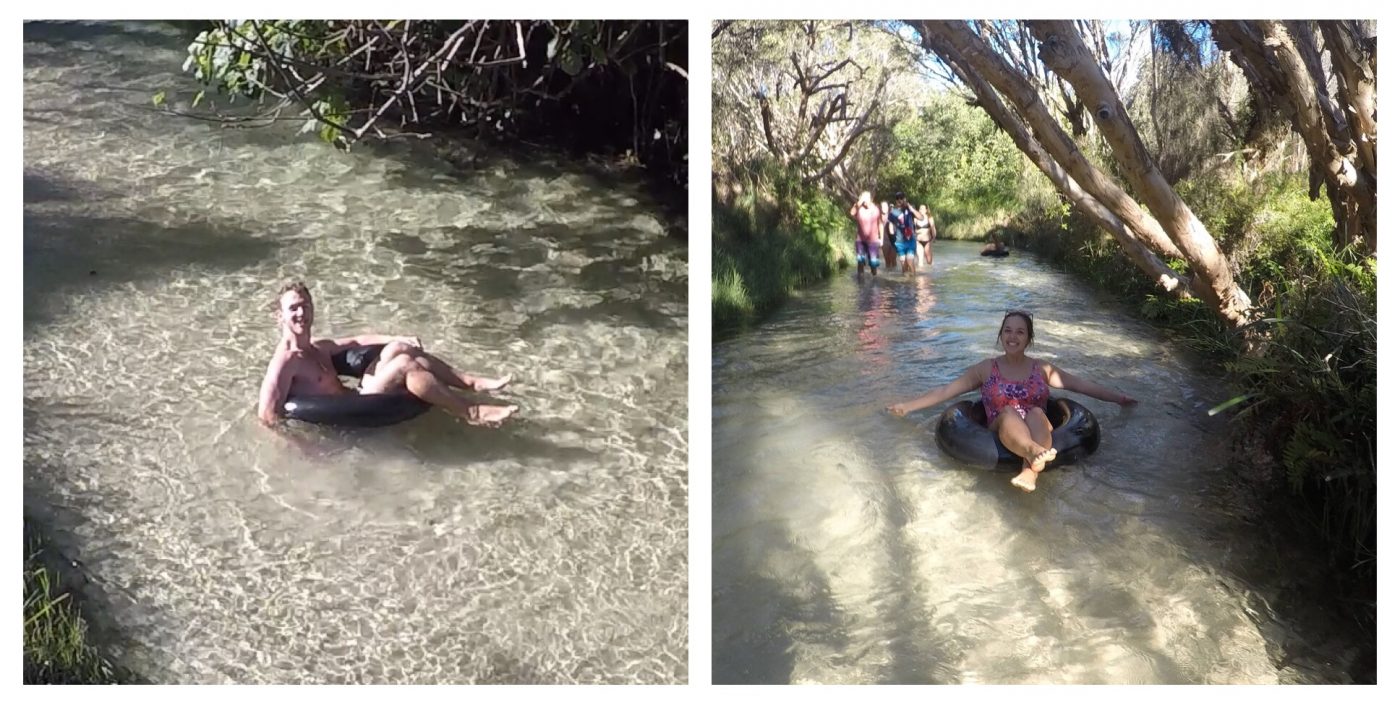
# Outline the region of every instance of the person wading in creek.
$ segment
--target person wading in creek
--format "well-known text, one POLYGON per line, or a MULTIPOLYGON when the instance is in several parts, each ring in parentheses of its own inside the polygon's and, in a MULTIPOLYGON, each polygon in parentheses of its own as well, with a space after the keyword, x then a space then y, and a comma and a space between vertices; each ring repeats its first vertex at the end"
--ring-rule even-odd
POLYGON ((862 275, 867 262, 871 269, 872 275, 877 275, 881 260, 880 256, 881 246, 881 216, 879 208, 874 205, 870 191, 865 191, 860 194, 858 199, 849 210, 849 215, 856 223, 856 257, 858 278, 862 275))

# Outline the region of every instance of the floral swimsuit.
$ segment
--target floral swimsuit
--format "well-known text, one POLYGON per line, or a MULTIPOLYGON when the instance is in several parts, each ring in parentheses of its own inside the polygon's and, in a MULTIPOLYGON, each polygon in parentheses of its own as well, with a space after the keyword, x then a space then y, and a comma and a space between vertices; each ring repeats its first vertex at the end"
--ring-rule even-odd
POLYGON ((1023 380, 1008 380, 1003 378, 999 369, 998 362, 994 358, 991 373, 981 387, 981 393, 989 426, 1005 406, 1012 406, 1023 420, 1032 407, 1046 408, 1049 396, 1049 387, 1033 359, 1029 377, 1023 380))

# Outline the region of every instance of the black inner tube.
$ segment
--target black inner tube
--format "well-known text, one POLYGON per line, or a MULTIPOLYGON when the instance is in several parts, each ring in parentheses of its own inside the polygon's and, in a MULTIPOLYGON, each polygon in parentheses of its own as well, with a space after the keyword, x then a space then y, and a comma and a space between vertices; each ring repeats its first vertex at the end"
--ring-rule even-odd
MULTIPOLYGON (((1005 447, 987 427, 985 408, 980 398, 974 401, 963 400, 948 407, 939 418, 936 431, 937 442, 943 451, 958 460, 985 469, 1004 471, 1020 471, 1024 461, 1005 447)), ((1052 444, 1057 452, 1056 459, 1046 465, 1047 469, 1074 463, 1097 450, 1100 440, 1100 430, 1097 420, 1089 410, 1071 399, 1051 397, 1047 403, 1046 414, 1052 425, 1052 444)))
MULTIPOLYGON (((396 424, 416 417, 427 411, 432 406, 404 390, 403 392, 380 394, 305 395, 289 397, 282 407, 287 418, 311 423, 349 427, 378 427, 396 424)), ((385 345, 366 345, 345 350, 331 357, 338 375, 361 379, 370 365, 375 362, 385 345)))

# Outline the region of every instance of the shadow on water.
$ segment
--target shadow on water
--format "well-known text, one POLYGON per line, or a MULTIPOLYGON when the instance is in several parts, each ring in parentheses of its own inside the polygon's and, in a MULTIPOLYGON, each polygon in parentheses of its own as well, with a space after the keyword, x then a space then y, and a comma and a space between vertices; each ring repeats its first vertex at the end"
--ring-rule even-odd
MULTIPOLYGON (((404 447, 421 462, 442 467, 456 467, 465 464, 535 460, 564 467, 597 459, 599 454, 584 447, 556 444, 548 439, 549 433, 574 432, 583 440, 592 434, 591 430, 552 423, 548 428, 531 420, 528 411, 522 411, 500 428, 470 425, 444 410, 433 409, 412 421, 380 429, 336 428, 293 422, 288 433, 299 441, 302 454, 315 458, 334 459, 358 446, 385 444, 404 447)), ((511 403, 509 393, 497 398, 468 396, 475 402, 497 404, 511 403)))
MULTIPOLYGON (((793 582, 780 583, 769 577, 753 564, 733 575, 735 588, 715 587, 712 592, 712 605, 729 609, 744 616, 744 621, 735 622, 739 633, 738 637, 724 637, 719 613, 712 617, 712 681, 716 684, 762 685, 791 683, 795 664, 794 649, 796 641, 806 633, 792 629, 807 623, 829 626, 839 623, 839 610, 831 600, 831 592, 825 578, 811 569, 813 564, 805 563, 810 572, 800 585, 806 588, 816 588, 813 599, 799 597, 792 589, 793 582)), ((804 550, 789 546, 785 551, 800 552, 804 550)), ((824 636, 818 641, 831 642, 824 636)))
POLYGON ((885 508, 880 518, 888 520, 888 526, 880 531, 890 567, 888 586, 883 591, 884 601, 881 607, 882 620, 886 626, 908 626, 911 631, 888 637, 888 644, 891 657, 889 664, 883 667, 878 682, 888 684, 945 684, 957 682, 959 677, 951 667, 957 665, 956 646, 951 637, 939 637, 921 599, 923 579, 919 578, 913 561, 915 554, 902 529, 909 523, 906 500, 901 499, 897 486, 887 483, 882 485, 882 502, 885 508))
MULTIPOLYGON (((497 429, 468 425, 444 411, 431 411, 420 419, 410 432, 413 450, 423 461, 444 465, 459 465, 466 461, 477 462, 489 462, 499 460, 517 461, 538 458, 564 466, 597 458, 596 454, 584 448, 557 444, 549 441, 544 427, 530 419, 527 411, 523 411, 501 428, 497 429)), ((506 396, 491 402, 506 403, 510 397, 506 396)))
POLYGON ((658 331, 685 331, 685 324, 676 324, 674 313, 666 313, 647 306, 649 299, 619 301, 613 300, 587 306, 564 306, 551 309, 531 317, 521 328, 523 334, 533 334, 554 326, 605 323, 617 326, 633 327, 658 331))
MULTIPOLYGON (((974 476, 973 491, 980 497, 992 501, 999 514, 1000 521, 1014 539, 1035 539, 1024 552, 1012 551, 1018 557, 1028 558, 1028 575, 1050 575, 1067 578, 1067 583, 1054 589, 1061 601, 1051 602, 1051 589, 1035 578, 1026 577, 1016 596, 1037 608, 1034 632, 1037 636, 1054 637, 1072 636, 1077 625, 1113 627, 1121 639, 1131 642, 1134 655, 1147 658, 1157 674, 1153 683, 1174 685, 1195 683, 1191 675, 1172 658, 1150 646, 1157 625, 1151 605, 1125 588, 1105 586, 1106 581, 1084 572, 1085 560, 1081 555, 1071 555, 1074 564, 1057 562, 1057 554, 1041 552, 1047 532, 1045 514, 1041 511, 1047 500, 1010 488, 1011 474, 998 471, 971 470, 965 473, 974 476)), ((1073 677, 1073 683, 1103 684, 1123 681, 1107 671, 1091 670, 1073 677)), ((1103 660, 1083 649, 1069 659, 1075 666, 1092 667, 1103 660)), ((1095 556, 1087 565, 1094 568, 1117 568, 1116 558, 1095 556)), ((1018 668, 1005 668, 1012 675, 1032 675, 1035 668, 1028 659, 1018 668)), ((1047 475, 1069 475, 1078 472, 1073 466, 1050 471, 1047 475)))
POLYGON ((503 203, 529 208, 536 196, 530 189, 529 181, 549 181, 559 176, 564 163, 575 179, 583 175, 579 205, 631 210, 654 214, 668 224, 667 233, 670 238, 685 242, 688 205, 684 191, 672 185, 660 185, 639 169, 621 168, 610 162, 586 159, 585 155, 569 155, 567 151, 527 142, 500 141, 479 137, 466 128, 436 128, 432 137, 425 139, 403 136, 387 142, 373 141, 357 146, 390 165, 386 179, 395 186, 413 189, 437 189, 442 187, 435 173, 466 182, 482 174, 503 172, 518 183, 517 187, 500 191, 496 198, 503 203), (638 204, 632 195, 648 193, 650 203, 638 204))
MULTIPOLYGON (((921 585, 927 582, 915 571, 914 550, 906 533, 909 503, 887 478, 882 478, 870 491, 880 518, 888 522, 878 530, 879 546, 870 548, 869 561, 885 565, 880 569, 874 604, 851 614, 836 600, 832 581, 814 549, 798 540, 803 532, 775 519, 743 519, 732 525, 748 537, 743 543, 720 543, 713 567, 727 567, 724 583, 714 586, 711 605, 718 609, 712 620, 712 673, 715 684, 792 684, 799 647, 807 647, 838 665, 848 662, 855 644, 875 645, 889 658, 879 666, 876 682, 892 684, 942 684, 958 682, 956 667, 960 652, 954 638, 941 631, 930 618, 921 585), (864 633, 870 628, 859 615, 873 614, 876 626, 908 630, 891 632, 873 642, 852 639, 853 633, 864 633), (774 566, 795 570, 780 579, 772 577, 774 566)), ((868 461, 877 470, 894 462, 880 456, 868 461)))
POLYGON ((184 268, 197 267, 236 271, 272 256, 278 247, 269 240, 258 239, 243 227, 197 220, 174 226, 123 216, 88 216, 35 212, 27 205, 56 200, 77 201, 91 199, 86 189, 55 183, 44 178, 27 176, 25 184, 37 187, 32 195, 26 188, 23 241, 24 245, 24 326, 26 335, 31 327, 56 320, 69 312, 72 294, 99 291, 146 280, 174 276, 184 268))
MULTIPOLYGON (((89 43, 100 40, 111 41, 113 34, 113 22, 96 23, 84 21, 25 21, 23 27, 23 41, 63 46, 74 46, 75 51, 90 49, 89 43)), ((168 50, 177 46, 184 34, 174 26, 150 22, 119 22, 122 44, 136 44, 149 49, 168 50)), ((63 65, 70 65, 74 62, 69 60, 63 65)))
MULTIPOLYGON (((25 531, 36 533, 44 542, 39 559, 57 578, 58 584, 53 594, 66 593, 75 600, 87 629, 86 645, 100 648, 100 654, 112 663, 120 683, 146 683, 148 679, 130 672, 131 662, 122 660, 126 654, 159 652, 159 648, 141 644, 113 620, 119 609, 140 605, 142 616, 152 618, 154 625, 165 621, 163 608, 144 603, 127 588, 97 573, 93 568, 111 559, 128 555, 131 543, 117 537, 109 537, 96 549, 77 531, 92 524, 84 509, 101 507, 100 496, 112 494, 114 490, 89 488, 68 499, 59 499, 52 490, 60 486, 56 480, 80 478, 81 473, 49 458, 33 458, 26 454, 23 464, 23 514, 25 531)), ((28 435, 31 430, 51 427, 40 422, 45 416, 62 415, 62 407, 26 397, 23 404, 27 452, 30 447, 28 435)), ((167 657, 178 663, 179 657, 167 657)))
POLYGON ((471 292, 475 297, 513 302, 540 290, 529 278, 544 276, 559 279, 560 287, 569 292, 585 292, 601 296, 604 301, 591 304, 563 304, 532 315, 522 328, 533 331, 559 324, 603 322, 661 331, 683 328, 666 304, 684 301, 688 285, 683 278, 660 279, 648 271, 648 260, 673 253, 673 247, 634 230, 621 218, 569 229, 551 225, 509 232, 481 227, 452 228, 454 236, 447 247, 432 246, 419 237, 397 233, 386 235, 383 245, 404 256, 405 271, 471 292), (597 259, 578 268, 576 273, 568 267, 540 270, 556 252, 583 253, 597 259), (629 247, 619 257, 616 244, 621 234, 642 245, 629 247), (470 259, 464 257, 483 249, 487 253, 470 259))
POLYGON ((108 198, 111 195, 97 191, 93 185, 79 186, 55 180, 44 175, 25 170, 23 178, 23 200, 25 204, 37 204, 50 202, 85 203, 108 198))

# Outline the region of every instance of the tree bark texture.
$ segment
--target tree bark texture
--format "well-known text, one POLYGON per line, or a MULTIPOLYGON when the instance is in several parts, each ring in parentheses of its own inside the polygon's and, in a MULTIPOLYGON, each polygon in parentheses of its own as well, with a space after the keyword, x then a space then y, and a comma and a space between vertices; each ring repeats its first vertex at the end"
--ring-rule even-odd
POLYGON ((982 107, 992 119, 1051 181, 1055 188, 1077 208, 1112 236, 1135 265, 1153 278, 1154 283, 1166 294, 1179 298, 1190 295, 1190 281, 1168 266, 1120 219, 1093 196, 1084 191, 1074 179, 1054 160, 1031 134, 1030 130, 1003 103, 993 88, 957 51, 930 33, 924 32, 925 46, 945 59, 953 68, 959 79, 973 91, 982 107))
POLYGON ((1328 21, 1319 23, 1325 47, 1331 58, 1337 85, 1335 97, 1329 93, 1321 57, 1310 22, 1244 21, 1214 21, 1211 26, 1217 42, 1245 72, 1260 104, 1277 107, 1287 116, 1306 147, 1312 167, 1314 199, 1320 186, 1325 183, 1337 223, 1338 245, 1344 246, 1358 238, 1373 256, 1377 248, 1375 52, 1354 21, 1328 21))
POLYGON ((1068 81, 1088 106, 1098 129, 1108 142, 1130 185, 1142 199, 1188 263, 1197 286, 1194 291, 1228 323, 1238 328, 1252 321, 1250 298, 1235 282, 1230 263, 1220 251, 1213 237, 1161 174, 1141 140, 1116 91, 1070 21, 1033 21, 1028 23, 1041 44, 1040 58, 1050 68, 1068 81))

